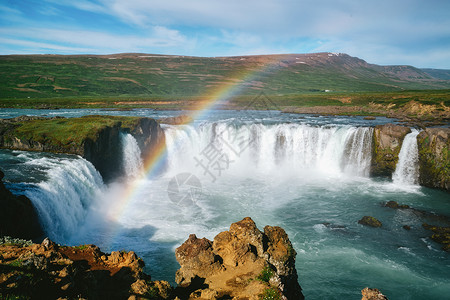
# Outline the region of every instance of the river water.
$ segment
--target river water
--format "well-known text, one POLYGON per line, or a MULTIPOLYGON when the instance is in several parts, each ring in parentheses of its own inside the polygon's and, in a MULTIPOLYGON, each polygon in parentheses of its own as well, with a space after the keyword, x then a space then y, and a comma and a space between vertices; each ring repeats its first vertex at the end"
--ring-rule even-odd
MULTIPOLYGON (((307 299, 360 299, 360 290, 367 286, 378 288, 391 299, 443 299, 450 294, 450 254, 442 251, 439 246, 428 238, 429 234, 421 226, 422 222, 437 223, 432 219, 424 219, 410 210, 396 210, 384 207, 382 203, 391 200, 437 214, 450 215, 449 193, 417 186, 417 131, 407 136, 394 179, 370 178, 371 141, 374 125, 392 122, 388 119, 365 120, 360 117, 326 117, 307 115, 282 114, 274 111, 213 111, 200 117, 190 125, 163 125, 166 136, 167 156, 162 158, 163 168, 156 173, 143 170, 139 150, 133 136, 122 134, 125 176, 106 186, 92 164, 77 156, 0 150, 0 161, 8 187, 16 193, 24 193, 34 202, 48 236, 59 243, 76 244, 95 243, 105 251, 120 250, 134 250, 143 258, 153 279, 164 279, 173 283, 177 264, 173 251, 192 233, 211 239, 231 224, 247 216, 251 216, 261 230, 266 225, 279 225, 286 230, 297 253, 296 263, 300 283, 307 299), (356 223, 364 215, 374 216, 384 224, 381 228, 369 228, 356 223), (410 231, 403 229, 403 225, 412 226, 410 231)), ((74 117, 89 114, 132 115, 158 118, 177 115, 181 112, 140 109, 128 111, 88 110, 21 110, 5 109, 0 112, 0 117, 12 117, 25 114, 74 117)))

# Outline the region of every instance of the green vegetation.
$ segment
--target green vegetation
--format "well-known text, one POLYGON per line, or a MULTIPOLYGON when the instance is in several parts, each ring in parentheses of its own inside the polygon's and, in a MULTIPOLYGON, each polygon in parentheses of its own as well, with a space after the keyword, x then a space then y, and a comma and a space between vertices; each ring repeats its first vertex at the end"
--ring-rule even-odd
POLYGON ((281 300, 282 298, 280 293, 279 290, 273 287, 269 287, 271 288, 267 288, 261 296, 260 294, 260 299, 263 300, 281 300))
POLYGON ((84 140, 88 138, 94 141, 96 140, 100 131, 107 127, 121 126, 128 128, 132 128, 138 124, 139 117, 99 116, 94 115, 77 118, 68 118, 34 119, 16 123, 2 125, 9 127, 9 132, 4 135, 5 142, 13 138, 17 138, 23 141, 28 141, 32 140, 43 144, 50 145, 61 150, 67 150, 81 146, 84 140))
POLYGON ((257 279, 263 282, 267 282, 268 283, 274 274, 272 269, 268 266, 266 266, 266 268, 265 266, 259 275, 258 275, 257 279))
POLYGON ((74 246, 70 247, 70 248, 78 250, 84 250, 90 247, 87 245, 77 245, 79 246, 74 246))
POLYGON ((10 266, 15 267, 22 267, 23 263, 23 260, 19 259, 17 259, 7 264, 10 266))
POLYGON ((193 108, 200 102, 210 100, 219 91, 237 86, 229 107, 244 107, 257 95, 263 92, 281 108, 290 106, 345 105, 365 105, 371 102, 385 104, 393 102, 399 107, 412 100, 425 104, 450 103, 450 81, 431 77, 428 73, 412 67, 400 66, 383 67, 369 64, 356 58, 345 55, 333 56, 326 53, 303 55, 285 55, 215 58, 167 56, 136 54, 122 54, 102 56, 88 55, 61 56, 57 55, 38 55, 0 56, 0 107, 31 108, 132 107, 146 107, 170 109, 193 108))

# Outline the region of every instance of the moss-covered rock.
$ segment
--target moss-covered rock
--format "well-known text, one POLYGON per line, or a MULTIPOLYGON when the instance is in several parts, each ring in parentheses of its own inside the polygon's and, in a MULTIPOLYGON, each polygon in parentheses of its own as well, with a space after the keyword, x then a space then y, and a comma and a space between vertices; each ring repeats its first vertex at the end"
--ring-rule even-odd
POLYGON ((444 189, 450 192, 450 128, 428 128, 420 133, 417 138, 419 155, 419 184, 426 186, 444 189))
POLYGON ((432 236, 431 237, 434 241, 441 244, 444 251, 450 252, 450 227, 443 227, 431 225, 424 223, 422 226, 427 230, 429 230, 433 232, 432 236))
POLYGON ((406 209, 411 208, 407 205, 403 205, 399 204, 395 201, 389 201, 383 205, 386 207, 387 207, 395 209, 406 209))
POLYGON ((405 136, 411 132, 411 128, 392 124, 377 125, 374 129, 372 144, 372 152, 371 175, 376 176, 392 176, 392 174, 395 170, 396 165, 398 161, 398 156, 405 136))
POLYGON ((359 224, 372 227, 381 227, 382 225, 382 223, 377 219, 371 216, 365 216, 357 222, 359 223, 359 224))

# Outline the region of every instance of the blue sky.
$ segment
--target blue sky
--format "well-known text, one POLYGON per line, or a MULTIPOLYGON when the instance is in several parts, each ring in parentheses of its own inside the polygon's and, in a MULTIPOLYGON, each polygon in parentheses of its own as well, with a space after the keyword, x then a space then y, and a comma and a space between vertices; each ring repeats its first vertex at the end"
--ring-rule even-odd
POLYGON ((205 56, 221 56, 259 54, 328 52, 342 52, 359 57, 371 63, 386 65, 393 64, 406 64, 418 67, 450 68, 450 1, 444 0, 241 0, 90 0, 0 0, 0 54, 54 53, 61 54, 104 54, 128 52, 205 56))

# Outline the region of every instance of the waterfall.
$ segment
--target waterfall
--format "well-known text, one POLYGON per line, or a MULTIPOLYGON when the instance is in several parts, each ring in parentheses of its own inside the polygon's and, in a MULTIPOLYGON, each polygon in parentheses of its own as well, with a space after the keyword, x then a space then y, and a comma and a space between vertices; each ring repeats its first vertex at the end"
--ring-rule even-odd
POLYGON ((359 176, 368 176, 371 157, 371 142, 373 129, 368 127, 336 126, 324 126, 320 127, 301 124, 253 124, 239 125, 220 122, 203 124, 197 127, 191 126, 169 126, 165 130, 168 153, 169 169, 173 171, 186 170, 190 171, 194 170, 211 158, 212 150, 221 154, 222 161, 230 172, 241 174, 249 170, 264 174, 287 171, 304 172, 312 170, 330 174, 339 174, 343 173, 359 176))
POLYGON ((79 157, 75 158, 42 157, 42 158, 30 160, 26 164, 34 168, 38 168, 44 171, 46 179, 33 185, 25 191, 25 195, 30 198, 36 208, 42 225, 47 235, 52 239, 59 241, 63 240, 76 231, 83 222, 86 216, 88 208, 98 195, 102 188, 103 184, 101 176, 91 163, 79 157))
POLYGON ((394 173, 393 174, 393 182, 397 184, 407 184, 411 185, 418 184, 419 174, 419 166, 418 162, 419 158, 417 142, 417 136, 420 132, 412 128, 412 132, 406 135, 403 142, 399 155, 399 159, 394 173))
POLYGON ((142 170, 143 164, 141 156, 141 152, 137 142, 135 138, 131 134, 127 133, 121 133, 121 137, 123 156, 123 167, 127 178, 133 178, 137 176, 142 170))

